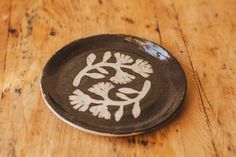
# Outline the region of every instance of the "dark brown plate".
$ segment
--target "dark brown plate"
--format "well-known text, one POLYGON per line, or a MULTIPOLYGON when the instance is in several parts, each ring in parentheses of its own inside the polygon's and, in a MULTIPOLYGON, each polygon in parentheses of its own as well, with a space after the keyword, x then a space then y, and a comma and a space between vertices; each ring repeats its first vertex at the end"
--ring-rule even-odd
POLYGON ((182 68, 176 59, 167 51, 158 45, 150 41, 136 37, 127 35, 98 35, 74 41, 61 49, 48 61, 42 73, 41 82, 41 87, 44 99, 49 108, 61 119, 65 122, 75 127, 85 131, 102 135, 115 136, 125 136, 144 133, 152 130, 160 126, 175 115, 179 110, 185 96, 186 90, 186 78, 182 68))

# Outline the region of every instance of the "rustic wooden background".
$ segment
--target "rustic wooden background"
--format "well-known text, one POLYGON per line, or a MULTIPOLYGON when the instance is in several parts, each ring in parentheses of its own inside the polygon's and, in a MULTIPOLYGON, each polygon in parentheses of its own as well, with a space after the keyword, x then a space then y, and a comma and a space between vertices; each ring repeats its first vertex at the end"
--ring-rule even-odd
POLYGON ((126 157, 161 157, 165 156, 174 157, 204 157, 226 157, 235 156, 236 152, 236 0, 230 0, 148 0, 23 0, 0 0, 0 89, 1 93, 0 104, 0 157, 6 157, 10 156, 25 157, 69 156, 94 157, 100 156, 105 157, 126 157), (85 133, 69 126, 58 119, 45 105, 41 96, 39 86, 39 77, 42 69, 47 61, 55 52, 66 44, 76 39, 102 33, 114 33, 131 34, 152 40, 167 48, 181 62, 187 75, 188 83, 188 91, 184 110, 173 122, 160 129, 149 134, 132 137, 120 138, 103 137, 85 133))

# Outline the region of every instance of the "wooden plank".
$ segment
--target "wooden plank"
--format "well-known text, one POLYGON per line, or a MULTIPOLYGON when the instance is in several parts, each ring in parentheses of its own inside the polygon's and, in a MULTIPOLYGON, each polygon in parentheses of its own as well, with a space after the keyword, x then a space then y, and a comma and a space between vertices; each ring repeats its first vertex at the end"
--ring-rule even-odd
POLYGON ((0 7, 2 8, 0 11, 0 24, 1 28, 0 31, 1 36, 0 37, 0 75, 0 87, 1 95, 0 102, 4 96, 3 85, 4 74, 6 66, 7 49, 8 33, 9 22, 10 11, 11 13, 10 3, 5 1, 1 1, 0 3, 0 7))
POLYGON ((234 156, 236 149, 236 133, 234 128, 236 116, 235 115, 236 110, 235 105, 235 92, 236 87, 235 84, 236 80, 235 75, 235 69, 236 47, 234 43, 236 42, 235 27, 236 21, 231 19, 236 15, 236 1, 230 1, 224 2, 222 1, 200 1, 196 2, 183 4, 179 3, 176 4, 176 9, 179 14, 179 19, 184 38, 185 38, 186 47, 188 51, 198 88, 200 94, 204 112, 207 118, 208 127, 211 133, 212 143, 214 144, 215 150, 219 156, 234 156), (205 17, 203 18, 196 18, 198 17, 205 17), (187 11, 190 14, 186 14, 187 11))
POLYGON ((2 91, 6 91, 0 105, 0 131, 1 135, 0 142, 0 156, 113 156, 226 156, 234 156, 236 149, 235 114, 235 78, 235 64, 232 58, 236 56, 235 37, 235 22, 236 6, 234 1, 230 0, 226 3, 219 1, 209 1, 203 0, 187 2, 182 0, 178 1, 161 0, 157 1, 151 0, 145 1, 141 0, 119 1, 111 0, 86 1, 80 0, 42 1, 38 0, 34 1, 27 0, 23 2, 2 0, 0 5, 2 9, 0 13, 1 17, 0 24, 4 28, 0 30, 0 73, 4 73, 0 78, 0 86, 2 91), (75 39, 101 33, 118 33, 131 34, 153 40, 168 49, 182 64, 187 75, 188 81, 188 92, 183 112, 170 124, 150 134, 124 138, 116 138, 102 137, 82 132, 65 124, 55 117, 44 104, 39 89, 39 78, 41 70, 48 59, 59 48, 75 39), (10 29, 10 33, 6 30, 10 29))
POLYGON ((198 92, 197 82, 194 78, 194 72, 192 68, 192 64, 189 58, 188 49, 186 49, 185 41, 183 37, 183 33, 180 25, 178 12, 175 7, 175 3, 171 1, 165 1, 156 3, 155 2, 157 10, 161 10, 157 13, 157 17, 159 21, 159 30, 162 37, 162 45, 168 49, 172 52, 174 52, 174 54, 184 66, 184 68, 187 74, 188 82, 188 91, 186 103, 186 108, 181 118, 179 123, 180 131, 182 138, 182 143, 185 149, 185 156, 194 156, 197 154, 200 156, 205 156, 207 153, 207 156, 218 156, 217 152, 215 151, 214 144, 212 144, 212 139, 209 128, 207 130, 207 121, 204 113, 201 106, 201 97, 198 92))
MULTIPOLYGON (((4 79, 6 67, 7 51, 7 42, 9 37, 9 33, 8 33, 10 21, 9 19, 11 11, 11 6, 9 1, 0 1, 0 9, 1 7, 0 14, 0 93, 1 91, 0 100, 0 118, 4 113, 4 107, 2 106, 3 98, 4 100, 6 95, 9 91, 8 88, 5 88, 4 83, 4 79)), ((1 133, 0 142, 0 154, 4 154, 5 152, 3 149, 6 141, 5 137, 7 133, 4 131, 5 127, 4 119, 1 119, 0 122, 0 135, 1 133)))

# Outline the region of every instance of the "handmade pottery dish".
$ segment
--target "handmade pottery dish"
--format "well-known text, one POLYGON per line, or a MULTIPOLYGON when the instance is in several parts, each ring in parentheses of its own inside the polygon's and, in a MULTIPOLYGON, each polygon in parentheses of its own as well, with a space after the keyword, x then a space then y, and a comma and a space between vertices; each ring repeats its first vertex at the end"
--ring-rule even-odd
POLYGON ((151 131, 159 127, 172 118, 179 111, 186 93, 186 78, 183 70, 178 62, 169 52, 158 45, 150 41, 129 35, 110 35, 99 35, 86 38, 75 41, 67 45, 61 49, 54 55, 50 59, 43 70, 41 78, 41 88, 44 99, 47 105, 53 112, 56 115, 65 122, 75 127, 88 132, 101 135, 114 136, 126 136, 144 133, 151 131))

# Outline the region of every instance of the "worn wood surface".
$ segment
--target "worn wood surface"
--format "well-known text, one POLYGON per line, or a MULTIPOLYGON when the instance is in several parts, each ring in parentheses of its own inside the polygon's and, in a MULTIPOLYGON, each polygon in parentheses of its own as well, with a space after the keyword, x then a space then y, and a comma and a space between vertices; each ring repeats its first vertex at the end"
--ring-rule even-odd
POLYGON ((175 156, 182 157, 206 156, 213 157, 233 157, 236 153, 236 21, 236 0, 230 0, 194 0, 190 1, 180 0, 118 0, 62 0, 58 1, 52 0, 26 0, 22 1, 14 0, 0 0, 0 90, 1 94, 0 103, 0 156, 4 157, 11 156, 23 157, 60 156, 78 156, 85 157, 89 156, 140 157, 146 156, 151 157, 175 156), (40 93, 39 84, 40 72, 50 56, 64 45, 76 39, 102 33, 117 33, 130 34, 146 38, 155 41, 170 51, 182 64, 186 73, 188 81, 188 91, 183 111, 174 121, 162 128, 149 134, 132 137, 118 138, 102 137, 85 133, 69 126, 61 121, 52 114, 44 103, 40 93))

